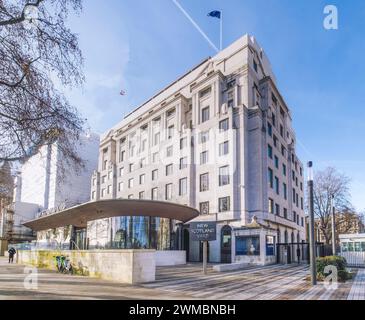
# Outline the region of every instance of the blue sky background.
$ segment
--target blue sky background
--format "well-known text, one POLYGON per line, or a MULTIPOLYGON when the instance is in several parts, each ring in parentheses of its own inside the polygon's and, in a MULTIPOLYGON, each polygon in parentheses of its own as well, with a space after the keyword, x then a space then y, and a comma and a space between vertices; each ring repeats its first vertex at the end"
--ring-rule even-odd
MULTIPOLYGON (((316 169, 332 165, 351 178, 352 200, 358 209, 365 210, 365 96, 365 59, 365 1, 354 0, 179 0, 180 4, 185 8, 214 42, 219 46, 219 23, 217 19, 206 17, 210 10, 222 9, 224 13, 224 47, 246 33, 254 35, 269 57, 281 92, 292 111, 293 124, 297 134, 299 155, 303 162, 313 159, 316 169), (339 12, 339 30, 324 30, 323 25, 323 8, 330 3, 336 5, 339 12)), ((99 133, 104 132, 119 122, 125 115, 158 91, 207 57, 215 55, 214 51, 178 9, 171 0, 85 0, 81 17, 71 17, 70 24, 73 31, 79 34, 80 43, 85 59, 85 73, 87 81, 83 89, 66 90, 71 101, 88 118, 91 129, 99 133), (119 96, 121 88, 127 92, 126 96, 119 96)))

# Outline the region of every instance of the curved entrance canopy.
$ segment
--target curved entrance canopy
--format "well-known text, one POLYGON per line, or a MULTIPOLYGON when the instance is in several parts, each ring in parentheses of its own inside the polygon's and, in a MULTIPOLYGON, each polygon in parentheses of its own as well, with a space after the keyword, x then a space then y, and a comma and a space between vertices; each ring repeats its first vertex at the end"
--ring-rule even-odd
POLYGON ((186 222, 198 216, 200 211, 190 207, 168 202, 148 200, 120 199, 115 199, 111 200, 102 200, 94 202, 90 202, 69 208, 59 212, 55 213, 24 223, 23 225, 36 231, 46 230, 71 225, 82 228, 86 227, 88 221, 121 216, 147 216, 174 219, 182 222, 186 222))

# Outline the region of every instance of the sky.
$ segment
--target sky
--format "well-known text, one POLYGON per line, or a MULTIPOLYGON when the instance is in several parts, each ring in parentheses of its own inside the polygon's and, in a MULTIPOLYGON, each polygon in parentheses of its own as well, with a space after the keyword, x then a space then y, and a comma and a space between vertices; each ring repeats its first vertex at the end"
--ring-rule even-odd
MULTIPOLYGON (((219 21, 206 15, 213 10, 223 10, 223 47, 227 46, 246 33, 253 35, 269 57, 276 77, 278 87, 292 112, 293 124, 298 140, 297 152, 303 163, 312 160, 317 171, 331 165, 351 178, 352 202, 358 210, 365 210, 365 58, 365 1, 361 0, 179 0, 180 5, 188 12, 215 44, 219 47, 219 21), (335 5, 338 10, 338 30, 326 30, 323 26, 325 5, 335 5)), ((65 89, 65 94, 87 119, 91 130, 101 134, 118 123, 128 113, 207 57, 215 55, 215 51, 186 18, 171 0, 85 0, 83 11, 78 17, 71 16, 69 22, 71 30, 78 34, 85 61, 84 68, 87 83, 81 88, 65 89), (123 97, 119 94, 122 89, 127 93, 123 97)))

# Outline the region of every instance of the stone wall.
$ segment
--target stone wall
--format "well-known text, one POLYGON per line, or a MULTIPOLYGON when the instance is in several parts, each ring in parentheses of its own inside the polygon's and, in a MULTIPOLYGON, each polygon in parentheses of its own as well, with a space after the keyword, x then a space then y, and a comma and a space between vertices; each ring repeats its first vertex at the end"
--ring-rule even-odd
POLYGON ((178 251, 167 250, 165 251, 156 251, 155 257, 156 261, 156 266, 165 266, 178 265, 182 265, 186 264, 186 251, 182 250, 178 251))
POLYGON ((139 250, 103 250, 81 251, 60 251, 34 250, 25 251, 19 250, 17 256, 17 263, 36 266, 42 268, 47 268, 56 271, 55 256, 62 255, 68 256, 77 274, 94 277, 98 277, 103 279, 132 284, 155 281, 155 271, 156 267, 155 250, 149 250, 141 249, 139 250))

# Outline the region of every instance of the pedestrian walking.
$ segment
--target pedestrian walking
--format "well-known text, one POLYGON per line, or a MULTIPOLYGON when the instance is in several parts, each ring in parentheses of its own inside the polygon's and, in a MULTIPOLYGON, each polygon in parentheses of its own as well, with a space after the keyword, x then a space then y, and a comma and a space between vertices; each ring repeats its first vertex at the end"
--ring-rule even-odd
POLYGON ((7 263, 13 263, 14 257, 14 256, 16 253, 16 252, 15 248, 11 247, 8 251, 9 255, 9 262, 7 263))

